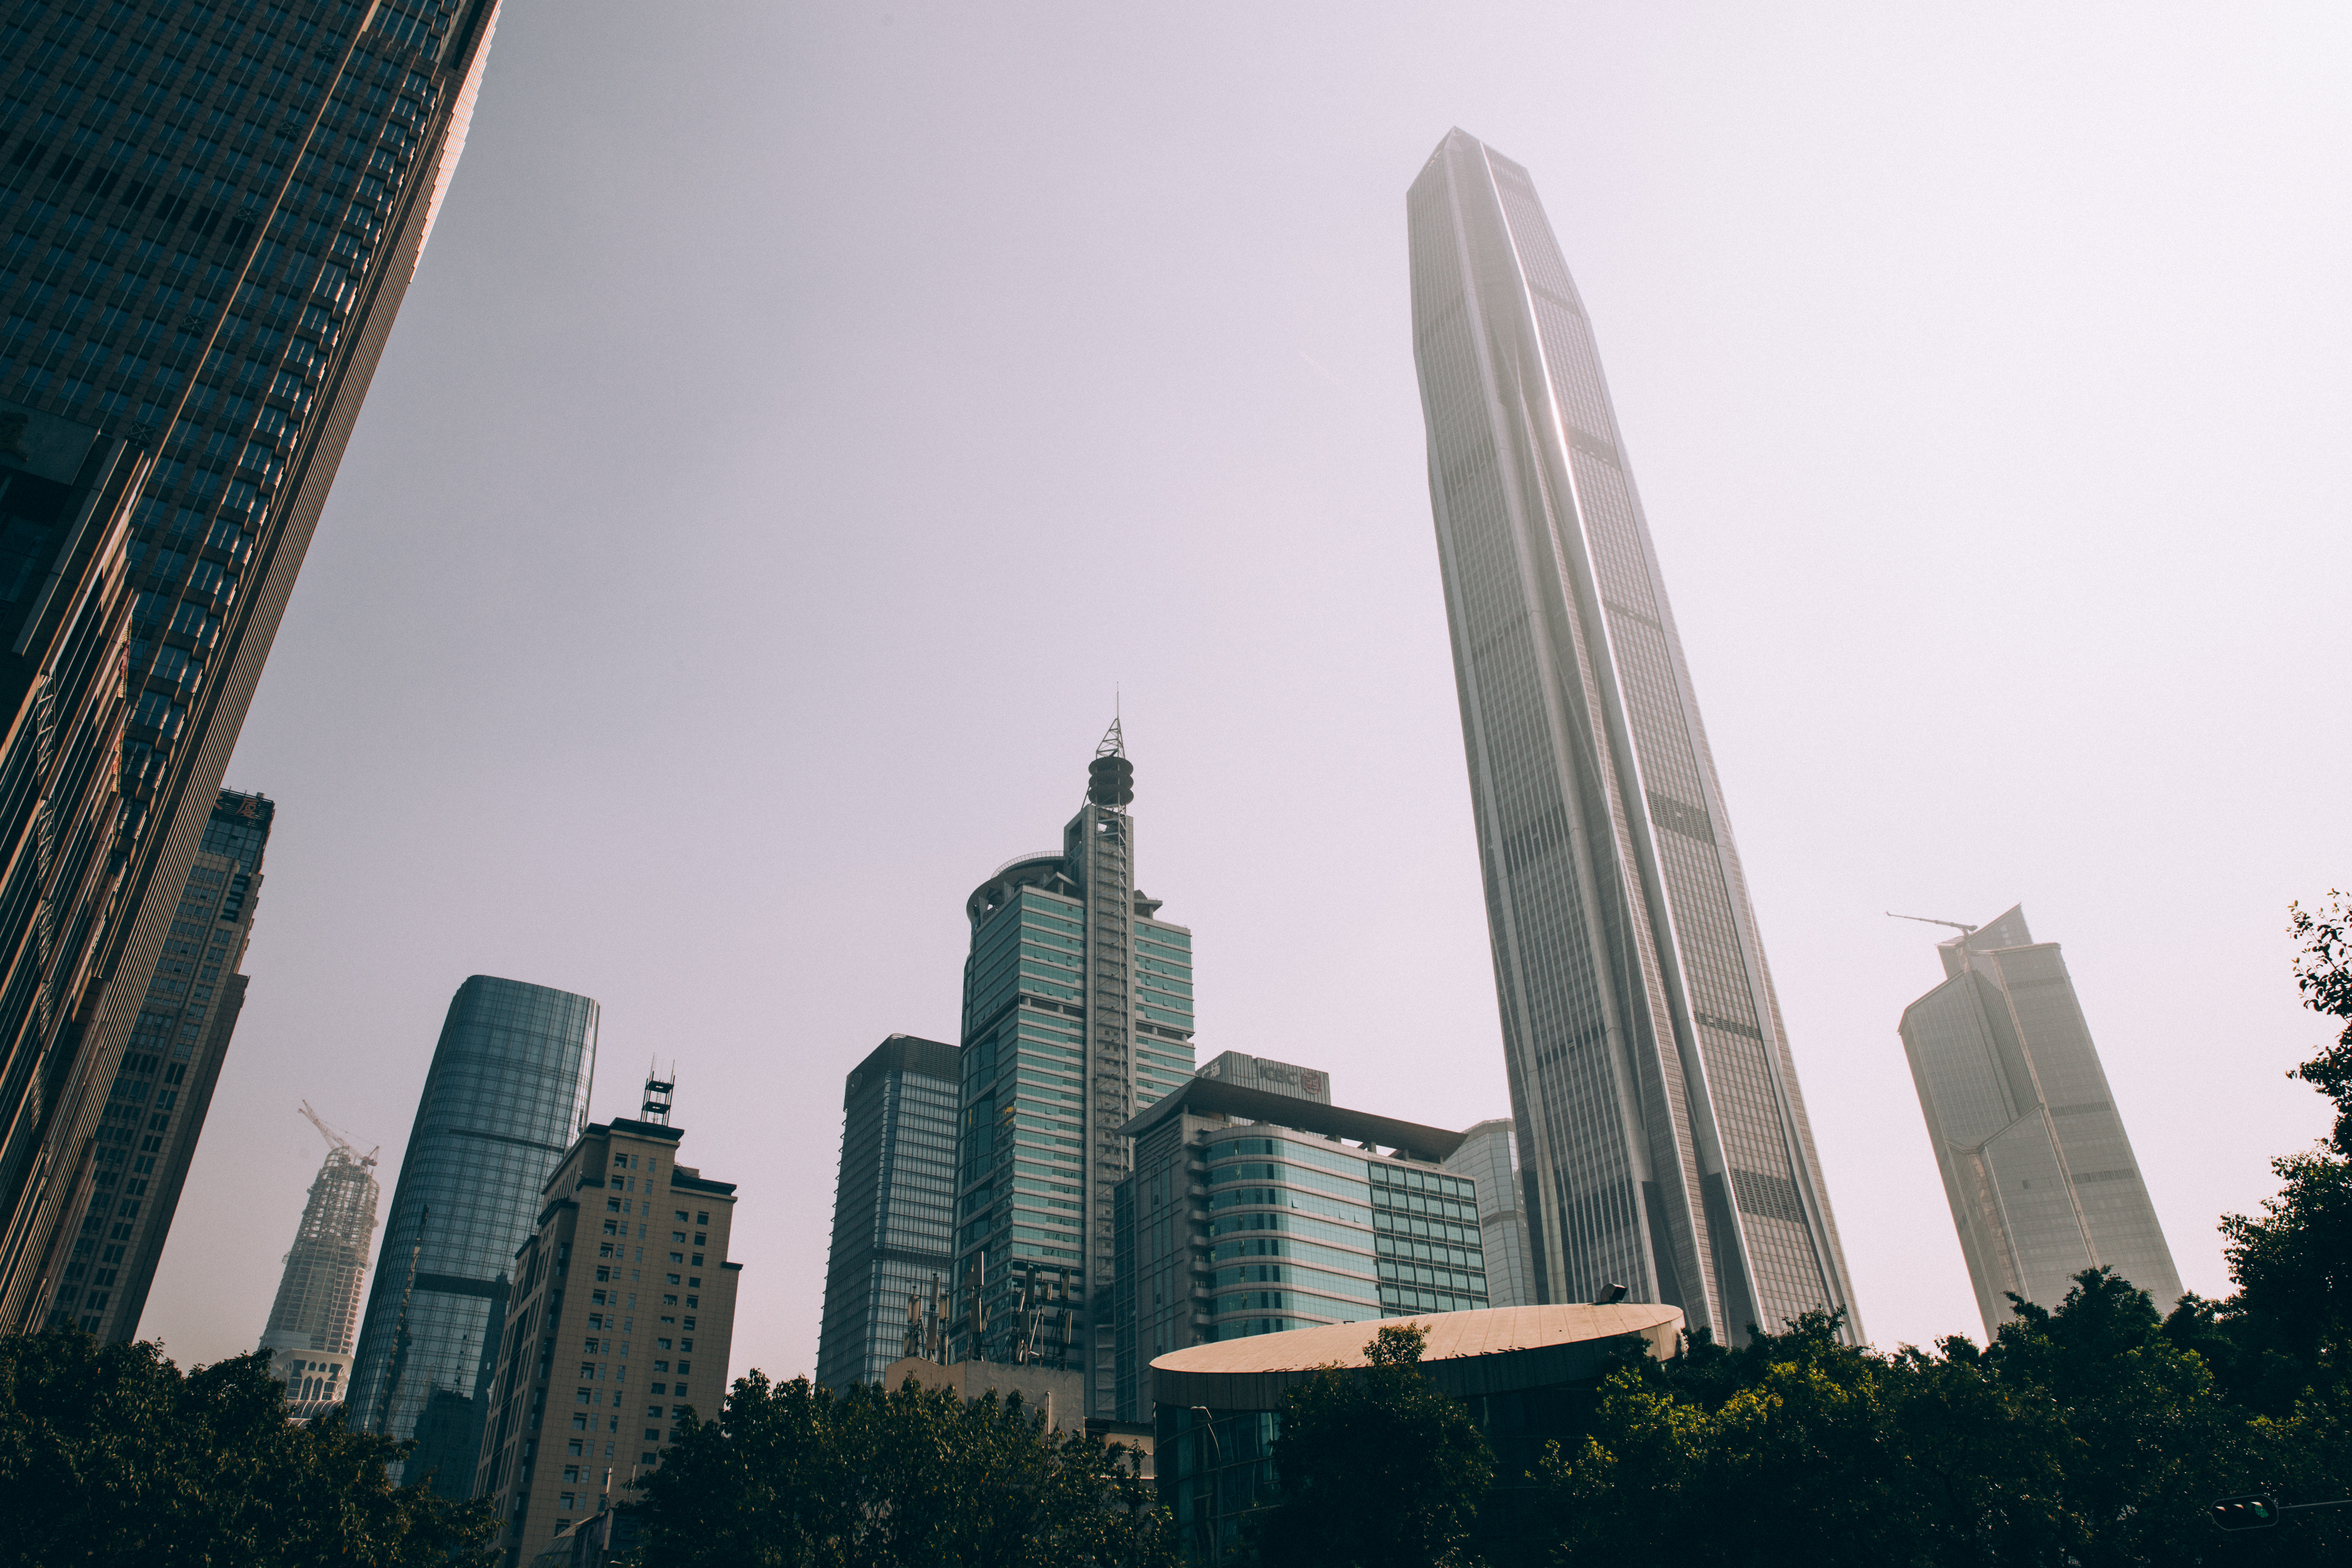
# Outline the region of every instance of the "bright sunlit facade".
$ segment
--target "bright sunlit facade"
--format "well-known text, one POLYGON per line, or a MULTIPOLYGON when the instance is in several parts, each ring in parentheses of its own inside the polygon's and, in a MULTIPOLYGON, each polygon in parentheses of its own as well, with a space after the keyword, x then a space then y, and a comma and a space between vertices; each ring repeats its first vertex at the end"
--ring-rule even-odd
POLYGON ((1601 373, 1591 327, 1526 170, 1457 130, 1434 153, 1408 195, 1413 331, 1428 440, 1428 475, 1461 703, 1538 1300, 1593 1300, 1613 1282, 1732 1341, 1813 1308, 1854 1308, 1800 1089, 1688 673, 1601 373))

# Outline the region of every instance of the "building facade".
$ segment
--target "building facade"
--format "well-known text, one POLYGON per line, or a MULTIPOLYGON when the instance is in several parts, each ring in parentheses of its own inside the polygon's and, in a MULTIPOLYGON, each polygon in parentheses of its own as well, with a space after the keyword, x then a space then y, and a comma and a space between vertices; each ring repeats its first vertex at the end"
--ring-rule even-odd
POLYGON ((51 1305, 51 1322, 74 1322, 105 1342, 128 1342, 135 1334, 247 992, 247 977, 239 971, 258 908, 263 860, 275 805, 264 796, 221 790, 184 885, 93 1139, 89 1198, 80 1231, 73 1239, 51 1305))
POLYGON ((1135 887, 1132 770, 1116 723, 1090 764, 1086 800, 1066 826, 1061 848, 1009 861, 972 892, 965 908, 972 936, 964 984, 956 1242, 950 1358, 1013 1360, 1033 1327, 1042 1291, 1055 1295, 1059 1352, 1086 1372, 1089 1416, 1109 1416, 1115 1403, 1111 1310, 1114 1266, 1114 1193, 1131 1170, 1131 1146, 1122 1129, 1137 1110, 1181 1086, 1193 1070, 1192 942, 1190 929, 1159 919, 1160 905, 1135 887))
POLYGON ((136 1150, 144 1133, 104 1118, 143 1013, 207 816, 354 421, 461 150, 496 15, 495 0, 307 0, 247 8, 127 0, 108 7, 18 8, 0 40, 0 1329, 100 1318, 103 1331, 123 1331, 121 1288, 95 1314, 88 1299, 117 1218, 98 1202, 99 1151, 136 1150), (71 1307, 58 1300, 67 1267, 87 1266, 71 1307))
MULTIPOLYGON (((1467 1310, 1489 1305, 1475 1182, 1442 1167, 1465 1136, 1202 1074, 1129 1122, 1136 1171, 1117 1191, 1118 1255, 1113 1314, 1116 1419, 1150 1421, 1150 1368, 1157 1357, 1192 1345, 1408 1313, 1467 1310)), ((1328 1074, 1311 1074, 1328 1091, 1328 1074)))
POLYGON ((1818 1307, 1845 1310, 1850 1333, 1862 1332, 1803 1102, 1692 685, 1583 307, 1526 170, 1457 130, 1442 142, 1408 195, 1413 331, 1427 434, 1429 481, 1463 720, 1537 1293, 1547 1303, 1592 1300, 1611 1283, 1685 1310, 1690 1322, 1728 1341, 1818 1307))
POLYGON ((542 1189, 584 1125, 596 1052, 599 1007, 588 997, 524 983, 476 974, 453 997, 428 1072, 394 1194, 349 1384, 353 1426, 419 1444, 406 1460, 393 1467, 396 1479, 436 1475, 436 1489, 457 1498, 469 1495, 485 1410, 478 1396, 498 1355, 516 1250, 537 1228, 542 1189))
POLYGON ((1906 1009, 1899 1029, 1988 1336, 2012 1315, 2007 1294, 2055 1309, 2084 1268, 2110 1266, 2168 1312, 2182 1293, 2179 1279, 2057 943, 2033 942, 2020 907, 1937 945, 1948 979, 1906 1009))
POLYGON ((914 1301, 918 1318, 929 1313, 952 1275, 955 1151, 961 1079, 956 1046, 894 1034, 866 1057, 845 1079, 844 1129, 816 1372, 817 1382, 836 1391, 878 1379, 887 1368, 908 1354, 908 1305, 914 1301))
POLYGON ((467 1470, 471 1494, 495 1499, 504 1560, 509 1566, 530 1561, 568 1527, 629 1500, 635 1478, 655 1466, 682 1423, 717 1419, 727 1385, 740 1265, 726 1258, 736 1189, 677 1162, 683 1132, 668 1124, 670 1083, 651 1081, 641 1118, 589 1125, 546 1183, 534 1226, 511 1261, 513 1281, 488 1396, 493 1414, 467 1470))
POLYGON ((1478 1122, 1465 1131, 1462 1146, 1444 1162, 1446 1170, 1470 1178, 1476 1184, 1480 1228, 1486 1268, 1489 1305, 1497 1308, 1537 1305, 1525 1221, 1521 1205, 1521 1184, 1512 1121, 1506 1119, 1478 1122))
POLYGON ((289 1369, 295 1373, 316 1371, 310 1362, 314 1352, 329 1352, 339 1358, 337 1378, 345 1378, 358 1331, 364 1275, 378 1216, 380 1187, 374 1174, 376 1151, 362 1155, 350 1142, 329 1130, 305 1104, 303 1110, 329 1141, 330 1150, 311 1187, 260 1342, 262 1350, 291 1353, 304 1364, 289 1369))

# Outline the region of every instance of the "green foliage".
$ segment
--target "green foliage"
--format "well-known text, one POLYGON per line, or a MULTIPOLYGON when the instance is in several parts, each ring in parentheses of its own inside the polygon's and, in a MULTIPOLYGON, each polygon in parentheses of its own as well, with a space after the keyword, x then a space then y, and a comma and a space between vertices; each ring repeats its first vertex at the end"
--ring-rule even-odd
POLYGON ((1381 1325, 1365 1349, 1370 1366, 1358 1371, 1328 1366, 1286 1394, 1274 1461, 1283 1503, 1266 1517, 1257 1546, 1261 1562, 1284 1568, 1455 1568, 1467 1563, 1464 1549, 1494 1470, 1492 1453, 1460 1403, 1433 1386, 1417 1366, 1427 1337, 1418 1324, 1381 1325))
POLYGON ((390 1439, 346 1431, 338 1413, 303 1428, 289 1425, 282 1386, 268 1375, 268 1357, 252 1353, 184 1373, 152 1343, 103 1346, 76 1329, 0 1339, 0 1568, 131 1564, 152 1568, 347 1564, 361 1568, 491 1562, 485 1544, 496 1529, 485 1503, 454 1504, 417 1486, 392 1488, 384 1467, 405 1450, 390 1439))
MULTIPOLYGON (((2017 1563, 2086 1568, 2235 1560, 2237 1552, 2203 1521, 2204 1508, 2221 1496, 2263 1489, 2294 1503, 2352 1492, 2352 1035, 2350 1027, 2292 1074, 2332 1099, 2337 1114, 2330 1140, 2273 1163, 2283 1186, 2259 1215, 2221 1221, 2237 1294, 2220 1303, 2189 1296, 2161 1322, 2148 1297, 2101 1268, 2086 1271, 2054 1311, 2023 1301, 1986 1350, 1958 1337, 1888 1355, 1841 1344, 1834 1320, 1814 1314, 1730 1352, 1700 1340, 1672 1363, 1631 1362, 1605 1380, 1595 1431, 1576 1444, 1555 1445, 1539 1475, 1562 1562, 1600 1562, 1644 1551, 1706 1565, 1803 1560, 1808 1566, 2017 1563)), ((2325 1016, 2352 1020, 2352 901, 2336 892, 2318 912, 2293 909, 2296 979, 2307 1005, 2325 1016)), ((2326 1512, 2294 1518, 2260 1538, 2263 1561, 2281 1564, 2352 1562, 2352 1516, 2326 1512)))
POLYGON ((776 1386, 756 1371, 736 1382, 717 1422, 685 1425, 633 1506, 645 1531, 637 1561, 647 1568, 1173 1568, 1174 1533, 1127 1452, 1080 1436, 1052 1432, 1015 1396, 1001 1405, 993 1394, 968 1403, 949 1390, 925 1389, 910 1379, 895 1391, 862 1384, 839 1396, 802 1378, 776 1386))
MULTIPOLYGON (((2024 1302, 1987 1350, 1958 1338, 1888 1355, 1841 1343, 1836 1319, 1815 1313, 1732 1352, 1704 1346, 1669 1363, 1629 1363, 1605 1380, 1595 1431, 1579 1445, 1555 1445, 1540 1473, 1564 1562, 1599 1562, 1643 1549, 1700 1565, 1802 1560, 1810 1566, 1984 1563, 2113 1565, 2198 1562, 2213 1545, 2202 1510, 2214 1498, 2291 1480, 2318 1481, 2312 1459, 2320 1435, 2305 1417, 2279 1423, 2227 1401, 2197 1352, 2174 1342, 2147 1296, 2102 1268, 2085 1271, 2055 1312, 2024 1302)), ((2352 1538, 2318 1522, 2275 1541, 2277 1563, 2329 1562, 2352 1538)))

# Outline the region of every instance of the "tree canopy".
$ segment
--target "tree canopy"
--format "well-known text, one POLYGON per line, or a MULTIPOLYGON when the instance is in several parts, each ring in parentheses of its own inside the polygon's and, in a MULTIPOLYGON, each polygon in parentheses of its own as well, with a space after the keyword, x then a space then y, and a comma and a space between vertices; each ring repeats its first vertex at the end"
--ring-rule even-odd
POLYGON ((1467 1568, 1466 1545, 1494 1470, 1493 1455, 1461 1403, 1433 1385, 1418 1366, 1427 1336, 1420 1324, 1382 1324, 1364 1348, 1370 1364, 1363 1369, 1326 1368, 1286 1393, 1273 1458, 1283 1503, 1265 1517, 1257 1549, 1260 1562, 1295 1568, 1467 1568))
POLYGON ((716 1422, 685 1425, 631 1506, 643 1530, 637 1561, 645 1568, 1173 1568, 1175 1535, 1129 1452, 1078 1435, 1054 1432, 1015 1395, 1001 1404, 992 1393, 969 1403, 950 1390, 923 1388, 911 1378, 896 1390, 860 1384, 839 1395, 801 1378, 778 1386, 755 1371, 736 1382, 716 1422))
MULTIPOLYGON (((2086 1270, 2054 1310, 2011 1297, 2016 1313, 1983 1349, 1961 1336, 1887 1354, 1842 1344, 1835 1318, 1814 1313, 1732 1351, 1698 1339, 1673 1362, 1630 1361, 1605 1380, 1592 1433, 1552 1450, 1540 1473, 1558 1562, 1600 1562, 1644 1550, 1706 1565, 1802 1560, 1809 1565, 2043 1563, 2061 1568, 2234 1561, 2247 1543, 2213 1531, 2204 1511, 2219 1497, 2264 1490, 2291 1504, 2352 1494, 2352 1026, 2291 1074, 2331 1098, 2337 1115, 2327 1141, 2274 1162, 2283 1186, 2256 1216, 2225 1215, 2221 1224, 2236 1294, 2218 1302, 2189 1296, 2161 1319, 2149 1297, 2104 1269, 2086 1270)), ((2336 893, 2318 912, 2293 909, 2296 979, 2307 1005, 2326 1016, 2352 1019, 2352 905, 2336 893)), ((2294 1516, 2259 1539, 2262 1560, 2280 1565, 2352 1561, 2352 1510, 2294 1516)))
POLYGON ((70 1328, 0 1339, 0 1568, 134 1565, 143 1568, 275 1568, 329 1563, 362 1568, 489 1563, 484 1544, 496 1529, 486 1503, 454 1504, 420 1485, 392 1487, 384 1468, 406 1446, 344 1428, 340 1410, 302 1427, 290 1424, 283 1390, 259 1352, 183 1373, 153 1343, 104 1345, 70 1328))

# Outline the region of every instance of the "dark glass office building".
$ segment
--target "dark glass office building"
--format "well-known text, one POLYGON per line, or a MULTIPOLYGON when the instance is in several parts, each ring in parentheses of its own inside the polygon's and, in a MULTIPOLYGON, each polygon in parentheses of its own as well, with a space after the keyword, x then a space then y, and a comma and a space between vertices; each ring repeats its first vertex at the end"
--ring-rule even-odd
POLYGON ((274 816, 274 803, 262 795, 220 791, 177 905, 106 1105, 94 1153, 93 1193, 83 1233, 75 1237, 51 1311, 55 1321, 74 1321, 104 1341, 133 1339, 245 998, 248 978, 239 971, 259 905, 262 861, 274 816), (135 1143, 110 1135, 135 1132, 135 1143))
POLYGON ((107 1119, 125 1057, 155 1054, 132 1042, 172 928, 229 755, 362 400, 463 144, 496 14, 495 0, 119 0, 100 5, 21 0, 0 16, 0 1330, 89 1319, 120 1330, 123 1284, 96 1314, 88 1297, 113 1236, 123 1188, 99 1205, 100 1152, 144 1158, 145 1122, 107 1119))
POLYGON ((1591 1300, 1614 1281, 1643 1300, 1673 1303, 1727 1343, 1812 1309, 1843 1310, 1853 1337, 1862 1331, 1791 1053, 1671 606, 1601 371, 1593 330, 1527 170, 1457 129, 1433 153, 1407 196, 1412 328, 1426 428, 1427 472, 1464 727, 1536 1293, 1540 1302, 1591 1300))
POLYGON ((459 1498, 469 1494, 481 1428, 480 1384, 496 1358, 515 1252, 535 1231, 544 1184, 583 1127, 594 1063, 600 1009, 587 997, 515 981, 475 975, 457 990, 436 1046, 396 1185, 356 1351, 347 1400, 355 1426, 420 1445, 399 1472, 413 1479, 437 1470, 439 1489, 459 1498))
POLYGON ((910 1036, 892 1035, 866 1058, 845 1080, 844 1129, 816 1373, 818 1382, 835 1390, 874 1380, 906 1352, 908 1300, 919 1296, 927 1311, 951 1275, 951 1237, 959 1085, 957 1047, 910 1036))

